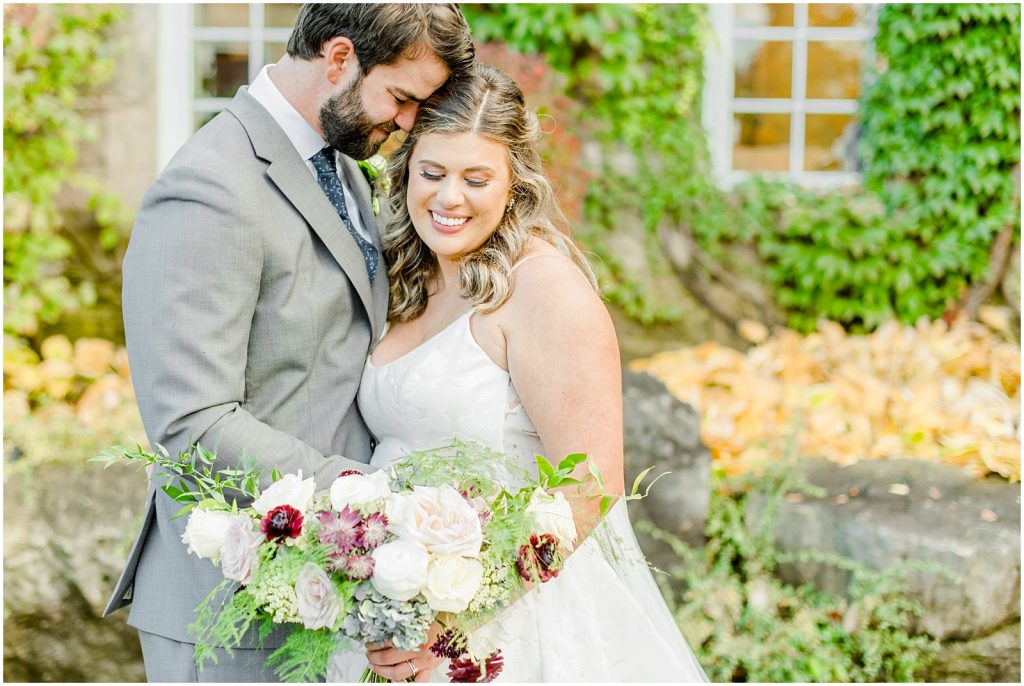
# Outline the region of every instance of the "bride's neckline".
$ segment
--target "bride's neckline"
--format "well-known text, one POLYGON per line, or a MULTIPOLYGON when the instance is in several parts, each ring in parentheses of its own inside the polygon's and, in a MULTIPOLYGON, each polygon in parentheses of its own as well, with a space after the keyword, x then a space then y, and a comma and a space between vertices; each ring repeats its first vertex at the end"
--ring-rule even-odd
POLYGON ((471 309, 463 313, 430 337, 392 360, 379 364, 374 363, 373 359, 374 355, 372 354, 367 358, 367 362, 370 367, 377 369, 381 369, 389 366, 409 356, 413 353, 422 348, 449 330, 458 322, 472 314, 475 311, 471 309))
MULTIPOLYGON (((391 365, 407 357, 440 336, 445 333, 461 320, 472 314, 475 310, 469 309, 433 335, 399 356, 387 362, 380 364, 373 363, 373 353, 367 359, 367 365, 372 368, 377 369, 382 369, 391 365)), ((515 271, 523 264, 536 257, 542 256, 546 254, 551 254, 546 251, 538 251, 527 255, 514 264, 510 270, 510 273, 515 271)), ((475 345, 490 359, 490 355, 485 353, 471 333, 470 337, 475 345)), ((491 360, 498 368, 507 373, 507 370, 491 360)), ((387 329, 385 329, 384 336, 387 334, 387 329)))

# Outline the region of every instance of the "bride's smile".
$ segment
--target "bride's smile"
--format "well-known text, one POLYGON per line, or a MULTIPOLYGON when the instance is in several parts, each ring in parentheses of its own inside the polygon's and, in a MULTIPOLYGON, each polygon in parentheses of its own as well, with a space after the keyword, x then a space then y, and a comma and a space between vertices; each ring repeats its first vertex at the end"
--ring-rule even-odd
POLYGON ((442 233, 453 234, 458 232, 466 223, 470 218, 466 216, 455 216, 435 211, 431 211, 431 216, 435 225, 435 229, 442 233))

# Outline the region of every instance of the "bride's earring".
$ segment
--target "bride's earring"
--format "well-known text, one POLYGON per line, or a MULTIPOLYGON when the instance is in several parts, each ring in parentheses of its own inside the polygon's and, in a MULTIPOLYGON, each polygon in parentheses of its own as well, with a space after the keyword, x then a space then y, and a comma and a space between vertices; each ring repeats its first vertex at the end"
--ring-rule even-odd
POLYGON ((515 196, 513 196, 508 203, 506 207, 506 213, 512 210, 513 207, 515 203, 515 196))

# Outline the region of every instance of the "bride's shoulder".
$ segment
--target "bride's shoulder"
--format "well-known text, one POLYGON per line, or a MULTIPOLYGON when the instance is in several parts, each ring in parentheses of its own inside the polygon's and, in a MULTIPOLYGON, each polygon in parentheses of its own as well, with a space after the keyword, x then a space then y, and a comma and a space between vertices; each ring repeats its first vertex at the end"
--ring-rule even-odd
POLYGON ((537 240, 530 247, 514 268, 512 293, 507 303, 503 306, 511 320, 528 321, 534 324, 541 320, 565 321, 567 316, 578 318, 608 317, 607 311, 599 295, 588 279, 570 257, 546 242, 537 240))

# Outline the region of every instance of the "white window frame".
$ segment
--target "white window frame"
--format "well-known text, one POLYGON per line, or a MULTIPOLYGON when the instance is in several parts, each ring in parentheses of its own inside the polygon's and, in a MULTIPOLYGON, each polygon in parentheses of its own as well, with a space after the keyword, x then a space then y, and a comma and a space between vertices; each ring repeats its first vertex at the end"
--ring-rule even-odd
POLYGON ((790 180, 806 187, 831 187, 859 183, 863 177, 860 173, 843 171, 831 172, 804 171, 805 114, 841 114, 856 115, 859 101, 852 99, 815 99, 806 97, 808 41, 859 41, 865 44, 865 62, 870 58, 872 39, 875 33, 873 8, 869 5, 864 27, 809 27, 807 3, 793 3, 794 19, 792 27, 756 27, 736 26, 734 4, 711 4, 708 8, 714 38, 705 55, 705 85, 702 117, 704 127, 708 134, 714 173, 719 186, 728 188, 753 176, 790 180), (742 39, 791 41, 793 46, 791 90, 790 98, 735 98, 735 70, 733 42, 742 39), (745 113, 777 113, 790 115, 789 170, 785 172, 736 170, 732 168, 735 115, 745 113))
POLYGON ((229 42, 246 43, 248 52, 248 84, 253 81, 268 59, 265 50, 266 43, 286 43, 291 33, 291 28, 265 26, 264 3, 248 3, 248 27, 199 27, 195 25, 195 4, 161 4, 159 9, 158 86, 158 171, 162 169, 194 131, 195 114, 220 112, 231 101, 232 97, 195 97, 195 46, 197 42, 229 42))

